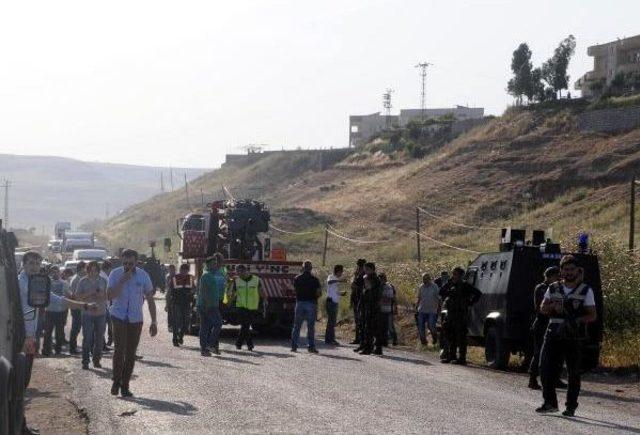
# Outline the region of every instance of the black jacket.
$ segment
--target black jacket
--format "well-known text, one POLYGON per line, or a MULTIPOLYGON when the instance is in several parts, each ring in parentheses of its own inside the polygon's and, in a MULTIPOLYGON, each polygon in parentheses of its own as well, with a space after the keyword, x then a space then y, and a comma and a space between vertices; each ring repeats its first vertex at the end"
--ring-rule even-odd
POLYGON ((456 283, 450 280, 440 291, 439 293, 443 301, 443 306, 447 311, 447 317, 449 318, 457 316, 467 316, 468 308, 478 302, 482 295, 482 293, 478 289, 463 281, 456 283))
POLYGON ((315 302, 319 296, 319 291, 321 287, 320 282, 317 277, 316 277, 309 272, 304 272, 294 278, 294 287, 296 294, 296 299, 299 301, 311 301, 315 302))

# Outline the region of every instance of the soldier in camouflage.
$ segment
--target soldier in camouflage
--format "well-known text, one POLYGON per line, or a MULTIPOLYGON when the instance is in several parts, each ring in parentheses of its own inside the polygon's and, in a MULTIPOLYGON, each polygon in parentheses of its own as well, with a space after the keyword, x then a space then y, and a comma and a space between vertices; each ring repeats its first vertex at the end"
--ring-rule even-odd
POLYGON ((453 270, 451 279, 440 291, 440 295, 443 301, 443 309, 446 310, 446 315, 443 325, 443 331, 447 341, 446 347, 443 352, 441 362, 466 365, 467 341, 469 309, 471 306, 478 302, 482 294, 478 289, 463 281, 465 270, 458 267, 453 270))

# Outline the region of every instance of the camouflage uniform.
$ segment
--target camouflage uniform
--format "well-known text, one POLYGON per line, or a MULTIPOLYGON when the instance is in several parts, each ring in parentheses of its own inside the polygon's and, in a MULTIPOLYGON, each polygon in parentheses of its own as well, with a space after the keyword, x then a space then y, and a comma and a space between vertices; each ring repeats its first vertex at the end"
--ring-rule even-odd
POLYGON ((482 294, 479 290, 467 283, 462 281, 458 282, 450 281, 440 290, 440 296, 444 300, 443 307, 447 312, 443 325, 443 330, 447 343, 442 359, 446 362, 456 359, 461 362, 466 362, 469 307, 476 303, 480 298, 482 294))

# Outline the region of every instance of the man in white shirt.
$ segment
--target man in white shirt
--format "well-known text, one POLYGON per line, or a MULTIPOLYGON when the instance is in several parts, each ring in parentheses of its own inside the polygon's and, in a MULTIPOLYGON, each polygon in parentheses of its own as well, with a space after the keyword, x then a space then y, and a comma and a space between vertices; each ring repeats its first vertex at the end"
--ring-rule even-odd
POLYGON ((334 268, 333 274, 330 274, 327 279, 327 297, 326 301, 327 323, 325 335, 325 343, 329 345, 339 345, 335 338, 335 327, 337 322, 337 318, 340 299, 345 293, 345 291, 340 289, 340 284, 346 282, 346 278, 343 277, 344 271, 344 267, 341 265, 336 265, 334 268))
POLYGON ((561 281, 550 285, 544 296, 540 311, 549 317, 549 322, 545 336, 540 359, 540 368, 544 402, 542 406, 535 410, 539 413, 558 412, 558 404, 556 392, 556 387, 563 362, 566 362, 568 381, 565 416, 573 416, 578 406, 577 400, 580 390, 581 353, 582 341, 586 336, 586 325, 596 320, 597 316, 595 300, 593 290, 587 285, 583 283, 583 271, 574 256, 568 255, 562 258, 560 262, 561 281))

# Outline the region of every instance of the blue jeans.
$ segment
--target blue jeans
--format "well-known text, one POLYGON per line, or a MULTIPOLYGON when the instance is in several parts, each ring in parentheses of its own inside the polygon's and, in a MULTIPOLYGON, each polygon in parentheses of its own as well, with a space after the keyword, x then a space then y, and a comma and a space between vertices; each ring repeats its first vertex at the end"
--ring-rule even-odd
POLYGON ((200 330, 199 337, 201 350, 203 351, 210 347, 214 348, 218 348, 219 344, 219 338, 222 326, 222 319, 220 311, 218 307, 211 307, 207 309, 199 311, 200 317, 200 330))
POLYGON ((315 325, 317 313, 317 305, 315 301, 297 301, 296 303, 294 319, 294 324, 292 332, 292 348, 297 348, 300 335, 301 328, 304 321, 307 321, 307 339, 309 348, 315 348, 315 325))
POLYGON ((91 315, 83 313, 82 316, 82 332, 83 336, 82 347, 82 364, 88 364, 90 359, 90 352, 92 355, 93 361, 99 361, 101 357, 104 343, 104 337, 106 322, 106 315, 91 315))
POLYGON ((419 335, 422 342, 426 342, 426 336, 425 323, 427 324, 430 331, 432 335, 432 340, 437 341, 436 329, 437 317, 437 313, 425 313, 419 312, 417 318, 419 335))

